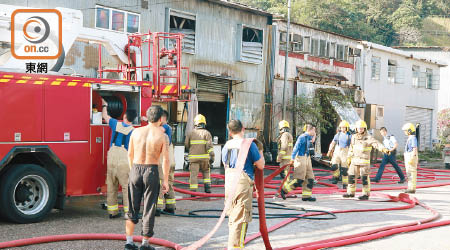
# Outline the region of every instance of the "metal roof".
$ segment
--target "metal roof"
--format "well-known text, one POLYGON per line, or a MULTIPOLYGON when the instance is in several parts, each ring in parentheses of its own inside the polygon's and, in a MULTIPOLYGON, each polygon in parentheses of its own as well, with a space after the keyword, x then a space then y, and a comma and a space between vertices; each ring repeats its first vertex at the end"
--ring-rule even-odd
POLYGON ((230 1, 226 0, 205 0, 207 1, 215 3, 232 8, 249 12, 260 15, 271 17, 273 16, 272 14, 263 10, 253 7, 240 3, 230 1))

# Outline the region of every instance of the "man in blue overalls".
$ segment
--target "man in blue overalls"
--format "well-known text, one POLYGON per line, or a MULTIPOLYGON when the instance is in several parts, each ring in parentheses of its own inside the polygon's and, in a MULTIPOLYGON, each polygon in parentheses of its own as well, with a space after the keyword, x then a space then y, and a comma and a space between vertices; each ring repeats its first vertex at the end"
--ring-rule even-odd
POLYGON ((239 182, 236 188, 235 195, 231 203, 231 207, 226 211, 229 218, 229 228, 228 249, 243 249, 248 224, 252 219, 252 204, 255 166, 260 169, 264 169, 264 159, 262 151, 262 144, 258 142, 259 146, 254 142, 252 142, 248 152, 242 173, 240 175, 236 166, 240 149, 244 138, 244 128, 242 124, 239 120, 231 120, 228 124, 229 135, 233 138, 224 145, 222 152, 222 161, 225 167, 225 195, 227 200, 230 195, 234 178, 239 178, 239 182))
POLYGON ((294 169, 293 178, 290 182, 286 182, 283 186, 280 193, 282 198, 286 200, 286 194, 298 187, 302 187, 302 201, 316 201, 316 197, 312 197, 312 190, 314 183, 314 176, 309 148, 311 143, 314 143, 315 139, 315 127, 307 123, 306 128, 306 132, 299 136, 294 147, 291 159, 291 164, 294 163, 294 169))
POLYGON ((127 109, 123 117, 123 123, 109 116, 107 112, 108 103, 102 98, 102 116, 111 129, 112 131, 110 146, 107 155, 107 176, 106 180, 107 188, 107 210, 111 219, 120 217, 118 201, 118 189, 119 183, 122 188, 123 200, 123 209, 126 214, 128 211, 128 181, 130 168, 128 158, 128 148, 130 137, 133 129, 132 122, 137 118, 137 113, 135 110, 127 109))

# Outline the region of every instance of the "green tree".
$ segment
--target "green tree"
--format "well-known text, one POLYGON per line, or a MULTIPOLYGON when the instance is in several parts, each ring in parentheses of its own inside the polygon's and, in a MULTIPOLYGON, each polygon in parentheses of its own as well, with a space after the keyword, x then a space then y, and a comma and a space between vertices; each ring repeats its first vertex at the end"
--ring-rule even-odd
MULTIPOLYGON (((422 26, 422 20, 430 15, 450 15, 450 0, 343 0, 292 0, 291 17, 293 21, 332 32, 389 46, 399 44, 414 44, 419 42, 420 38, 420 29, 422 26)), ((240 0, 241 3, 248 4, 279 15, 287 16, 287 0, 240 0)))

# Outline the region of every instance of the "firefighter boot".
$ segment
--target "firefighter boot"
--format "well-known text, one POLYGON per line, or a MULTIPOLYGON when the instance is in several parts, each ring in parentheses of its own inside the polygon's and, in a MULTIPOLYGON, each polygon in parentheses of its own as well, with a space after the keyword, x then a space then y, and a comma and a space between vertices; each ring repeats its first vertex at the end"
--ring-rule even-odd
POLYGON ((309 201, 313 202, 317 200, 316 199, 315 197, 312 197, 312 190, 314 183, 314 179, 308 179, 306 185, 303 185, 302 196, 302 201, 309 201))
POLYGON ((348 168, 346 168, 342 167, 341 169, 342 181, 343 186, 342 184, 343 189, 347 189, 348 181, 349 181, 348 178, 348 168))
POLYGON ((367 195, 361 195, 363 196, 359 196, 358 199, 361 200, 368 200, 369 198, 369 196, 367 195))
POLYGON ((339 180, 339 178, 333 177, 331 183, 333 184, 337 184, 339 180))
POLYGON ((348 178, 348 184, 349 184, 347 188, 347 193, 342 196, 345 198, 351 198, 355 197, 356 188, 356 184, 355 175, 349 175, 348 178))
POLYGON ((166 208, 163 210, 165 213, 174 214, 175 214, 175 209, 173 208, 166 208))
POLYGON ((204 189, 205 193, 211 193, 211 184, 209 183, 205 183, 204 185, 204 189))
POLYGON ((333 171, 332 184, 337 184, 339 180, 339 165, 336 164, 332 164, 331 167, 331 171, 333 171))

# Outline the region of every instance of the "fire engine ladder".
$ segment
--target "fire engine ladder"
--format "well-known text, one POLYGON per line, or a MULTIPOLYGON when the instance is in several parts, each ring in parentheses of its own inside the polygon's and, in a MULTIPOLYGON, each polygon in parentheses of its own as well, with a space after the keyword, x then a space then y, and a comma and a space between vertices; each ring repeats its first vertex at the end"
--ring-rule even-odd
POLYGON ((153 69, 154 89, 156 98, 160 98, 164 96, 177 99, 181 97, 182 92, 181 73, 181 40, 183 36, 182 34, 161 33, 155 33, 153 40, 153 53, 158 56, 153 57, 153 65, 155 66, 153 69))

